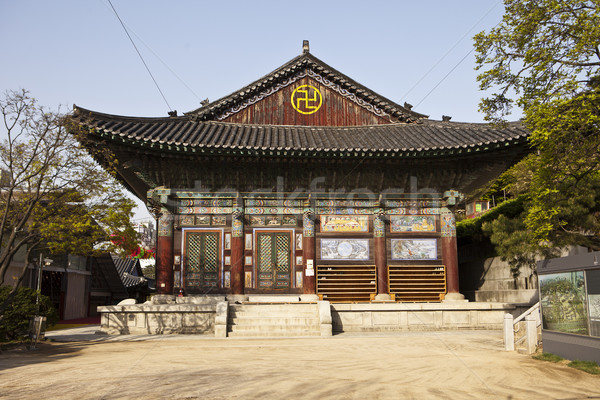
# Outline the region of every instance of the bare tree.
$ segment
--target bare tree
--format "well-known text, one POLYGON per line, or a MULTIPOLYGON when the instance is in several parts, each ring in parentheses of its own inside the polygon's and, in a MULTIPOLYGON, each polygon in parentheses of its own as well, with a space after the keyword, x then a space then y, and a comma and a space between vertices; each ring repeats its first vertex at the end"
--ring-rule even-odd
MULTIPOLYGON (((68 117, 58 112, 48 111, 37 103, 26 90, 6 92, 0 102, 0 111, 3 121, 0 131, 5 136, 0 142, 0 284, 4 284, 7 271, 17 252, 25 248, 27 261, 34 250, 41 244, 53 253, 91 254, 100 242, 110 245, 106 235, 114 232, 134 242, 136 235, 129 221, 132 214, 133 203, 124 196, 118 183, 90 157, 81 145, 86 139, 85 133, 72 126, 68 117)), ((18 287, 26 273, 26 266, 18 278, 18 287)), ((0 315, 6 305, 0 305, 0 315)))

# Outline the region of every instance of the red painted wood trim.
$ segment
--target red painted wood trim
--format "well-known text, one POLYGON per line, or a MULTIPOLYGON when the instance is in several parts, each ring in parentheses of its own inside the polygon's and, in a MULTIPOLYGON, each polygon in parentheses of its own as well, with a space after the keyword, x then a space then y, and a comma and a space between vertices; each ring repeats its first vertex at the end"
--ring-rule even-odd
POLYGON ((239 295, 244 294, 245 281, 244 266, 244 237, 236 237, 232 236, 231 241, 231 286, 232 294, 239 295))
POLYGON ((457 252, 457 240, 455 236, 450 237, 441 237, 442 245, 442 251, 445 267, 446 265, 446 277, 447 293, 459 293, 458 263, 457 252))
POLYGON ((306 276, 306 273, 303 274, 303 294, 316 294, 316 271, 317 267, 315 243, 316 238, 314 236, 310 237, 303 236, 303 259, 304 271, 306 271, 307 260, 312 258, 315 274, 314 276, 306 276))
POLYGON ((374 237, 374 257, 377 274, 377 294, 389 294, 388 270, 385 245, 386 240, 385 237, 374 237))

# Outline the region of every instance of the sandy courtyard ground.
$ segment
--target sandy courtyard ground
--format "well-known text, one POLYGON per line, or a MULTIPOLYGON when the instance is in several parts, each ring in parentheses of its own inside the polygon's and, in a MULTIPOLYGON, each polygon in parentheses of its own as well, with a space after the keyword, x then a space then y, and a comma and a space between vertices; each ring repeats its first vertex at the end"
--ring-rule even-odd
MULTIPOLYGON (((600 378, 562 365, 534 360, 529 356, 502 350, 502 337, 499 331, 446 332, 337 335, 331 338, 227 339, 179 335, 143 337, 102 337, 89 341, 44 343, 35 351, 6 351, 0 354, 0 398, 5 399, 577 399, 600 398, 600 378)), ((59 337, 54 333, 56 340, 72 340, 73 337, 59 337)))

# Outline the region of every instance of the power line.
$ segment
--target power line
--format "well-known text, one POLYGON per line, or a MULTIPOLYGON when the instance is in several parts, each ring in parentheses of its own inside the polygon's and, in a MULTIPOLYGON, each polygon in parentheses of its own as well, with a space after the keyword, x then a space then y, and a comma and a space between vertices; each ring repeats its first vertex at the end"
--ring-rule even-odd
POLYGON ((472 53, 474 49, 472 48, 452 69, 428 92, 415 106, 416 108, 445 80, 462 62, 472 53))
POLYGON ((119 21, 124 30, 136 51, 141 60, 162 97, 168 108, 170 112, 172 109, 154 77, 149 68, 131 37, 125 25, 118 14, 111 1, 112 0, 107 0, 119 21))
MULTIPOLYGON (((144 45, 146 49, 152 53, 164 67, 168 69, 182 85, 186 87, 198 101, 202 100, 192 88, 163 60, 129 25, 125 24, 129 32, 131 32, 136 38, 136 39, 144 45)), ((102 3, 107 7, 106 3, 102 3)))
MULTIPOLYGON (((406 99, 408 95, 450 54, 481 22, 483 20, 502 2, 497 2, 456 42, 428 71, 400 98, 406 99)), ((435 87, 434 89, 438 87, 441 82, 450 74, 447 74, 435 87)), ((421 104, 425 99, 431 92, 429 92, 426 97, 421 100, 417 105, 421 104)), ((466 57, 466 56, 458 63, 460 64, 466 57)), ((457 65, 452 69, 454 70, 458 65, 457 65)))
POLYGON ((177 75, 177 73, 170 68, 169 65, 165 63, 155 51, 146 44, 140 36, 136 34, 137 33, 130 28, 129 29, 136 37, 163 65, 164 66, 176 77, 178 81, 182 84, 195 96, 198 101, 201 101, 201 99, 185 81, 177 75))

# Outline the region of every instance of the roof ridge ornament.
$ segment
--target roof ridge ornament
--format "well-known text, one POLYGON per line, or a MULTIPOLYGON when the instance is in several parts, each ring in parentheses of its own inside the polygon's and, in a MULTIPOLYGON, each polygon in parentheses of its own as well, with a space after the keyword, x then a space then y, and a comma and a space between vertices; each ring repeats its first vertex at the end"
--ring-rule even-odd
POLYGON ((302 45, 303 54, 305 54, 309 53, 310 49, 309 48, 309 40, 303 40, 303 47, 302 45))

